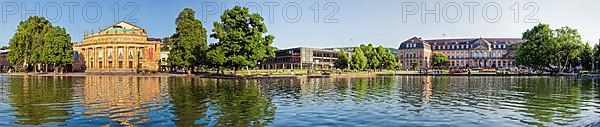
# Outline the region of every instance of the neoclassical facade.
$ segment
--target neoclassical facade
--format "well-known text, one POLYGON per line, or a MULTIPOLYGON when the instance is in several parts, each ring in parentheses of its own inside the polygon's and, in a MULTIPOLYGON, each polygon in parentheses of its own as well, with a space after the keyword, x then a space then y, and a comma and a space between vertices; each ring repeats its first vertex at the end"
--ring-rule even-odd
POLYGON ((413 68, 410 63, 415 63, 419 64, 419 68, 432 68, 431 63, 431 58, 434 53, 441 53, 449 57, 450 65, 451 67, 460 68, 483 68, 506 67, 514 67, 514 60, 509 53, 508 48, 514 44, 524 42, 519 38, 475 38, 453 39, 437 39, 425 40, 419 37, 413 37, 401 43, 398 49, 397 60, 402 64, 401 68, 406 69, 413 68))
POLYGON ((157 39, 148 38, 145 30, 127 22, 118 22, 96 33, 89 34, 85 32, 83 42, 74 44, 73 49, 75 53, 76 64, 73 68, 77 71, 94 72, 136 72, 137 69, 149 71, 158 71, 159 68, 161 40, 157 39))

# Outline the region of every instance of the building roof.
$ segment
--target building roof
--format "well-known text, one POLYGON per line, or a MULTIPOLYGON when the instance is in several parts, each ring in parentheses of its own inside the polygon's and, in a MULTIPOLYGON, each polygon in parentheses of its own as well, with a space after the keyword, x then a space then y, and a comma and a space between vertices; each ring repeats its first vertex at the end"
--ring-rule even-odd
MULTIPOLYGON (((522 42, 524 41, 520 38, 471 38, 467 38, 445 39, 433 39, 425 40, 427 39, 422 39, 419 37, 414 37, 405 41, 400 44, 399 49, 403 49, 407 48, 408 44, 412 44, 416 41, 423 41, 421 42, 417 42, 420 43, 427 44, 431 46, 435 46, 456 45, 470 45, 474 48, 480 45, 484 45, 487 46, 497 44, 509 44, 522 42)), ((423 46, 418 44, 417 44, 416 48, 423 48, 423 46)))
POLYGON ((137 31, 139 31, 145 34, 145 30, 142 28, 128 22, 122 21, 111 25, 95 33, 90 34, 93 35, 105 33, 114 33, 116 32, 133 33, 137 31))

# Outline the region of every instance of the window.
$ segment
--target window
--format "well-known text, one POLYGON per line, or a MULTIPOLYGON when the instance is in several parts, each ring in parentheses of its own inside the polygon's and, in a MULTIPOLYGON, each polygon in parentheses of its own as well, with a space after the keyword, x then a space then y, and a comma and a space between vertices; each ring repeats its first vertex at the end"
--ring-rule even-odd
POLYGON ((103 56, 103 49, 99 49, 98 52, 98 58, 102 58, 103 56))
POLYGON ((118 51, 118 58, 121 59, 123 58, 123 48, 119 48, 118 51))
POLYGON ((112 49, 114 48, 108 48, 108 58, 111 59, 112 58, 112 54, 113 50, 112 49))

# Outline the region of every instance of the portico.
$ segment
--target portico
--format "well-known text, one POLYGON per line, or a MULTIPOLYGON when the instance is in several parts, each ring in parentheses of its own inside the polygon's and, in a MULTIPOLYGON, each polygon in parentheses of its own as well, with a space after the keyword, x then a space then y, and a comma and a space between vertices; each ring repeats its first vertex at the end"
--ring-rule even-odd
POLYGON ((160 53, 160 39, 151 39, 147 38, 146 32, 142 29, 126 22, 119 22, 97 33, 84 35, 84 42, 74 45, 74 50, 79 56, 77 62, 81 70, 87 72, 134 72, 137 70, 158 71, 158 66, 159 58, 156 53, 160 53))

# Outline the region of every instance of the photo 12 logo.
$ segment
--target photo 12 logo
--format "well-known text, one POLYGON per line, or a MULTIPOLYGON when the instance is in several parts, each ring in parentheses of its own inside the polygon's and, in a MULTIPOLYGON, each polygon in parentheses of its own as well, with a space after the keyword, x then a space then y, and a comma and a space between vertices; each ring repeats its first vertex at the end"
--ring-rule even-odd
MULTIPOLYGON (((317 23, 338 23, 339 19, 337 18, 337 14, 340 10, 339 5, 335 2, 314 2, 309 5, 303 5, 296 2, 265 2, 259 3, 255 2, 239 3, 239 2, 232 5, 240 5, 246 7, 248 7, 251 13, 258 13, 269 22, 272 23, 279 19, 279 13, 284 21, 290 23, 296 23, 302 21, 307 12, 313 18, 312 22, 317 23)), ((213 17, 218 17, 226 9, 231 5, 224 1, 222 2, 202 2, 202 10, 201 12, 203 21, 209 21, 213 17)))
POLYGON ((120 21, 127 21, 133 23, 140 22, 135 17, 139 10, 138 4, 134 2, 129 2, 123 3, 115 2, 108 6, 103 6, 95 2, 49 2, 45 3, 37 2, 2 2, 2 22, 6 23, 9 18, 19 18, 20 20, 24 20, 31 16, 37 15, 39 16, 43 16, 51 22, 57 22, 66 19, 71 23, 75 22, 76 18, 80 18, 89 23, 95 23, 101 20, 107 20, 102 16, 111 17, 115 22, 120 21))
POLYGON ((538 23, 539 21, 536 17, 536 15, 540 9, 537 3, 533 2, 522 3, 516 2, 509 6, 503 6, 496 2, 483 3, 477 2, 466 2, 462 3, 454 2, 442 3, 438 2, 432 3, 423 2, 419 3, 415 2, 402 2, 402 22, 407 23, 411 19, 420 16, 420 22, 425 23, 430 22, 432 17, 435 23, 440 23, 441 19, 448 23, 456 23, 463 20, 465 14, 469 23, 474 23, 477 17, 478 17, 477 12, 481 11, 481 18, 488 23, 497 23, 503 18, 503 14, 506 8, 512 13, 513 22, 518 23, 522 22, 525 23, 538 23), (525 14, 523 18, 521 13, 525 14))

